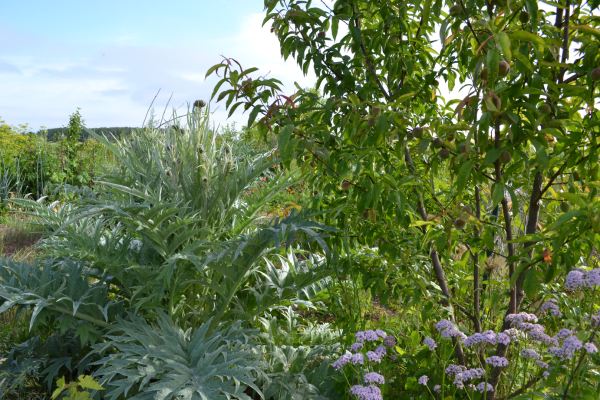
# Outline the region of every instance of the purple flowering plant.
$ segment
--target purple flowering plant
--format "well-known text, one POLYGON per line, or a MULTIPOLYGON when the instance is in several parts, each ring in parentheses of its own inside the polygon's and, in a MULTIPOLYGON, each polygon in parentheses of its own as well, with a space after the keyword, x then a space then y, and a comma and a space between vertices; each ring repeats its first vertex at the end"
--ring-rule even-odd
POLYGON ((386 376, 387 366, 394 362, 396 342, 394 336, 387 335, 382 329, 358 331, 354 336, 355 341, 347 352, 334 361, 332 366, 342 372, 348 389, 348 393, 361 400, 383 400, 382 393, 385 393, 386 376))

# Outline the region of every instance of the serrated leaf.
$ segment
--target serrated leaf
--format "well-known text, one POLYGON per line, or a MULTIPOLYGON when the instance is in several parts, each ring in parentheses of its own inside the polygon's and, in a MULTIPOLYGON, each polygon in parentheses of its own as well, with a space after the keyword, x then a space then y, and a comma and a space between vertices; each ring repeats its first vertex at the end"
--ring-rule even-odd
POLYGON ((98 390, 104 390, 104 389, 99 383, 94 380, 92 376, 88 375, 80 375, 78 378, 79 381, 78 384, 81 388, 87 389, 98 390))

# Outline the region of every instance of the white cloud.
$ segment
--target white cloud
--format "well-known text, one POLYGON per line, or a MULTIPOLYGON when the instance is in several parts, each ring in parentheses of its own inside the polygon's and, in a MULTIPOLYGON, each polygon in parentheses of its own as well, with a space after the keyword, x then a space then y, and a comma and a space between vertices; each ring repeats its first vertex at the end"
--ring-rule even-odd
MULTIPOLYGON (((161 115, 172 92, 168 115, 172 108, 199 99, 208 100, 219 78, 214 75, 205 80, 204 76, 209 67, 222 61, 221 55, 237 59, 245 68, 258 67, 261 73, 282 80, 287 93, 294 90, 293 82, 297 81, 302 86, 312 86, 315 79, 310 75, 305 78, 293 59, 284 62, 280 54, 278 41, 268 27, 261 27, 264 14, 253 14, 246 18, 229 38, 204 38, 196 44, 185 47, 135 45, 135 37, 127 36, 110 46, 93 43, 74 44, 45 41, 43 48, 36 44, 38 37, 10 30, 11 37, 25 46, 23 52, 17 52, 12 44, 1 42, 0 47, 8 55, 0 59, 0 73, 11 73, 11 79, 3 83, 3 95, 0 99, 1 116, 11 125, 27 123, 36 131, 40 126, 55 127, 66 125, 69 116, 78 106, 87 126, 140 126, 157 90, 162 89, 154 104, 156 114, 161 115), (53 48, 59 49, 55 54, 53 48)), ((222 124, 230 122, 244 123, 248 118, 239 111, 228 121, 224 105, 213 105, 215 123, 222 124)), ((179 112, 186 113, 184 105, 179 112)))

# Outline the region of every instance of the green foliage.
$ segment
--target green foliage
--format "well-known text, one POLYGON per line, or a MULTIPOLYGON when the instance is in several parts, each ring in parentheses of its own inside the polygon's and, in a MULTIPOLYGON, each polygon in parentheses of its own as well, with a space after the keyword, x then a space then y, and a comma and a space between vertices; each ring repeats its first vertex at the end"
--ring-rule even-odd
MULTIPOLYGON (((286 97, 278 80, 252 76, 256 68, 245 69, 229 58, 208 70, 222 76, 212 96, 231 110, 243 105, 249 112, 249 125, 278 136, 278 149, 285 165, 296 162, 319 193, 312 206, 324 212, 322 221, 344 232, 331 236, 329 245, 340 250, 340 276, 350 276, 385 303, 400 303, 406 312, 417 309, 423 321, 451 318, 464 332, 503 331, 511 326, 503 316, 537 308, 552 291, 553 280, 575 268, 586 268, 593 263, 591 254, 600 244, 598 142, 600 114, 594 106, 600 96, 591 72, 600 63, 598 19, 591 12, 598 6, 580 1, 541 7, 537 2, 414 2, 337 0, 332 7, 316 8, 309 2, 267 0, 265 23, 271 23, 285 58, 293 57, 305 73, 312 69, 323 97, 301 88, 286 97), (451 91, 461 84, 469 94, 464 98, 445 99, 437 84, 443 79, 451 91), (365 246, 374 248, 371 263, 355 259, 365 246), (531 17, 527 23, 515 17, 526 10, 531 17), (559 210, 565 200, 571 205, 567 213, 559 210), (340 36, 339 25, 348 26, 347 34, 340 36)), ((574 386, 565 377, 538 384, 537 391, 582 395, 593 389, 590 374, 582 374, 574 386)), ((516 390, 510 382, 516 375, 509 376, 498 366, 487 377, 494 390, 486 398, 509 396, 516 390)), ((453 363, 477 367, 481 355, 454 342, 453 363)), ((420 388, 414 376, 407 381, 400 396, 417 396, 420 388)), ((419 353, 406 355, 416 374, 426 359, 419 353)), ((497 345, 497 356, 516 357, 518 347, 497 345)))
POLYGON ((340 398, 334 391, 333 384, 333 378, 339 375, 330 364, 340 353, 340 340, 341 332, 331 328, 328 323, 318 325, 310 322, 306 325, 300 324, 298 320, 298 316, 290 307, 283 310, 279 318, 268 314, 260 319, 263 329, 260 337, 263 342, 262 351, 266 355, 265 360, 267 364, 264 377, 259 375, 259 385, 262 389, 265 398, 277 400, 290 399, 298 400, 305 399, 319 400, 340 398))
POLYGON ((108 355, 96 363, 101 366, 95 375, 100 377, 99 382, 108 388, 106 398, 114 400, 124 396, 131 400, 160 398, 165 400, 174 399, 252 399, 246 393, 248 387, 260 394, 252 373, 261 367, 261 362, 257 360, 257 353, 253 351, 254 331, 242 328, 239 321, 227 326, 219 325, 214 329, 210 330, 211 320, 193 330, 184 330, 179 327, 163 313, 159 312, 158 327, 153 327, 140 317, 130 317, 131 321, 121 320, 109 331, 110 339, 106 342, 95 346, 95 352, 104 352, 113 348, 119 351, 108 355))
POLYGON ((52 400, 58 398, 66 389, 67 391, 66 395, 61 398, 64 400, 84 400, 90 398, 90 393, 84 390, 86 389, 97 390, 103 390, 104 388, 99 385, 90 375, 80 375, 77 382, 66 383, 64 377, 58 380, 57 383, 58 388, 52 393, 52 400), (80 389, 84 389, 83 391, 78 390, 80 389))

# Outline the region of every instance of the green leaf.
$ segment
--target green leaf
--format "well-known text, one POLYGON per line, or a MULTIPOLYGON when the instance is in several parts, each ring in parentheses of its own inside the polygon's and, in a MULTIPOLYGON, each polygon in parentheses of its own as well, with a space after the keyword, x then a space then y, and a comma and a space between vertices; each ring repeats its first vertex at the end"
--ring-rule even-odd
POLYGON ((464 162, 460 167, 457 179, 457 191, 458 195, 460 195, 465 187, 467 182, 470 175, 470 173, 474 164, 474 161, 464 162))
POLYGON ((493 48, 494 49, 489 50, 487 56, 488 80, 489 84, 493 85, 496 81, 498 76, 498 72, 500 59, 499 53, 497 49, 493 48))
POLYGON ((547 153, 544 147, 543 146, 539 146, 537 153, 538 162, 541 168, 545 170, 549 169, 549 158, 547 153))
POLYGON ((502 182, 498 182, 494 184, 494 187, 492 197, 493 202, 492 206, 494 206, 501 202, 504 197, 504 185, 502 182))
POLYGON ((336 17, 335 16, 332 20, 332 24, 331 26, 333 39, 335 40, 337 36, 339 23, 339 19, 336 17))
POLYGON ((540 284, 539 279, 537 278, 535 269, 531 268, 526 272, 523 284, 523 288, 526 294, 529 298, 533 298, 538 291, 540 284))
POLYGON ((78 384, 81 388, 95 390, 104 390, 104 389, 99 383, 94 380, 92 376, 88 375, 81 375, 78 378, 79 380, 78 384))
POLYGON ((520 31, 515 31, 510 34, 511 39, 516 40, 521 40, 529 42, 533 44, 544 46, 546 45, 544 39, 537 35, 526 31, 524 31, 518 30, 520 31))
POLYGON ((515 217, 519 215, 520 209, 519 200, 516 194, 511 186, 507 185, 506 188, 510 195, 512 204, 511 209, 513 213, 513 217, 515 217))
POLYGON ((218 64, 211 67, 210 67, 205 76, 205 78, 206 78, 212 74, 213 72, 219 68, 223 67, 227 67, 227 64, 218 64))
POLYGON ((506 33, 504 32, 500 32, 497 37, 500 45, 500 47, 504 56, 506 61, 509 62, 512 60, 511 43, 510 39, 506 33))
POLYGON ((314 150, 313 151, 319 158, 327 160, 331 157, 330 156, 328 149, 324 147, 316 147, 312 149, 314 150))
POLYGON ((525 0, 527 10, 530 14, 531 20, 530 20, 533 32, 537 32, 540 18, 539 17, 537 0, 525 0))
POLYGON ((423 6, 423 10, 421 15, 422 21, 422 25, 423 27, 427 27, 429 22, 430 15, 430 11, 432 0, 425 0, 425 2, 423 6))
POLYGON ((278 143, 279 149, 283 163, 286 168, 290 168, 291 162, 294 157, 294 153, 299 141, 293 137, 295 128, 294 125, 288 124, 283 128, 279 134, 279 138, 278 143))
POLYGON ((407 100, 411 99, 416 93, 412 92, 414 93, 409 93, 399 96, 395 103, 399 104, 402 103, 407 100))
POLYGON ((567 200, 572 203, 577 205, 581 208, 583 209, 587 208, 587 203, 578 195, 573 193, 565 192, 562 192, 558 193, 559 198, 560 197, 567 200))
POLYGON ((262 109, 262 105, 258 105, 254 107, 249 116, 248 123, 248 127, 252 127, 252 125, 256 119, 256 118, 258 114, 261 110, 262 109))
POLYGON ((551 228, 551 229, 555 229, 567 222, 568 222, 574 218, 581 216, 585 214, 585 212, 581 210, 574 210, 566 213, 562 214, 556 219, 551 228))
POLYGON ((486 154, 483 162, 483 166, 494 163, 500 156, 504 150, 501 148, 498 149, 493 149, 489 150, 486 154))

